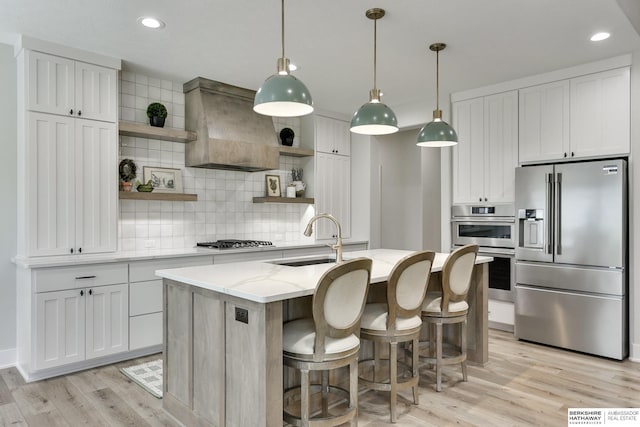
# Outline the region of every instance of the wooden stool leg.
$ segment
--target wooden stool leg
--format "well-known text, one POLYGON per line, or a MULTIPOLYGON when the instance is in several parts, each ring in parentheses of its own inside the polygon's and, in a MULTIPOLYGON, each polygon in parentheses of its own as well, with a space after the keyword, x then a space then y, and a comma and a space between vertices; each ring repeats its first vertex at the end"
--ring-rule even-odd
POLYGON ((310 409, 310 393, 309 374, 309 370, 301 370, 301 411, 300 415, 301 421, 301 425, 304 427, 309 427, 310 409))
POLYGON ((379 381, 379 377, 380 355, 380 347, 378 343, 379 342, 373 341, 374 350, 374 354, 373 379, 374 383, 379 381))
POLYGON ((466 316, 462 323, 461 328, 461 352, 464 356, 462 362, 461 362, 463 378, 463 381, 467 382, 467 372, 466 357, 467 325, 467 321, 466 316))
POLYGON ((350 386, 349 390, 350 402, 350 408, 355 408, 356 412, 355 416, 350 420, 350 426, 357 426, 358 411, 357 406, 358 408, 358 363, 357 359, 351 362, 349 367, 350 375, 350 386))
MULTIPOLYGON (((412 343, 412 378, 415 378, 419 376, 419 338, 415 338, 412 343)), ((419 405, 418 388, 418 383, 412 387, 414 404, 419 405)))
POLYGON ((397 373, 397 342, 390 342, 389 366, 390 386, 390 402, 391 422, 396 422, 397 418, 396 410, 397 396, 397 380, 398 382, 397 373))
POLYGON ((321 393, 322 405, 322 411, 323 417, 328 417, 328 402, 329 380, 329 371, 324 369, 321 373, 322 377, 321 379, 322 383, 321 393))
POLYGON ((442 375, 442 363, 443 351, 442 347, 443 333, 443 325, 439 321, 436 325, 436 380, 436 389, 438 392, 441 391, 442 375))

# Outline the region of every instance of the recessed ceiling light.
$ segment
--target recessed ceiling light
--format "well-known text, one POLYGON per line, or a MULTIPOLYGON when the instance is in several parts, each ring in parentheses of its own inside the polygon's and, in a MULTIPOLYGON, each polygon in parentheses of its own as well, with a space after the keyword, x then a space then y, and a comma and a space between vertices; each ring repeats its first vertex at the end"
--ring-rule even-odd
POLYGON ((601 41, 609 38, 610 36, 611 35, 607 32, 599 32, 595 34, 589 39, 592 41, 601 41))
POLYGON ((148 28, 157 29, 163 28, 166 24, 164 22, 156 18, 147 16, 143 16, 143 17, 138 18, 138 22, 144 26, 148 28))

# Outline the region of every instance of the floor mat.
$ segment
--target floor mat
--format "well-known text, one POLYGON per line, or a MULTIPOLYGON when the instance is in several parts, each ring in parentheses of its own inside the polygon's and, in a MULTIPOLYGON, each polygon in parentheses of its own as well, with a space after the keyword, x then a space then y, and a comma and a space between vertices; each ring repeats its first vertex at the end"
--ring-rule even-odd
POLYGON ((162 398, 163 388, 162 389, 163 373, 163 362, 161 358, 157 360, 125 368, 120 369, 121 372, 154 396, 158 398, 162 398))

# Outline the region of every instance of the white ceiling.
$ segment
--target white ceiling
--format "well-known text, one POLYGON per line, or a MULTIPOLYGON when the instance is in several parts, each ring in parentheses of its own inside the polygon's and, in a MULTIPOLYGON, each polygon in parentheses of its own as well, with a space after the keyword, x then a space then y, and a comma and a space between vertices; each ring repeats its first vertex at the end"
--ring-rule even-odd
MULTIPOLYGON (((367 98, 373 83, 373 22, 365 17, 365 11, 372 7, 383 7, 388 14, 378 23, 378 86, 384 93, 384 101, 393 108, 418 104, 428 113, 435 107, 435 54, 428 50, 428 44, 438 41, 447 43, 447 49, 440 54, 441 95, 550 71, 640 50, 640 37, 615 0, 290 0, 285 3, 286 55, 302 67, 294 74, 309 87, 317 108, 351 115, 367 98), (612 38, 600 43, 589 42, 589 37, 596 31, 609 31, 612 38)), ((200 76, 256 90, 267 76, 275 72, 276 60, 280 55, 280 0, 0 0, 0 40, 9 41, 18 33, 120 58, 127 67, 183 82, 200 76), (160 31, 142 28, 136 21, 141 15, 153 15, 165 21, 167 26, 160 31)), ((617 0, 631 5, 639 0, 617 0)))

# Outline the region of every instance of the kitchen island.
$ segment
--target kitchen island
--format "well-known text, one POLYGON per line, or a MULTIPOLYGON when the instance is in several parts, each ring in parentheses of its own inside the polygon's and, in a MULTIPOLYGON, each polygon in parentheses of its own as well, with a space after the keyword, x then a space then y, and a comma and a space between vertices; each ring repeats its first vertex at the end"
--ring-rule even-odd
MULTIPOLYGON (((300 316, 303 305, 295 303, 311 296, 319 279, 333 264, 319 264, 293 267, 282 264, 282 260, 191 267, 156 271, 157 275, 163 278, 164 310, 164 360, 163 405, 166 410, 186 425, 247 426, 281 426, 283 402, 282 321, 300 316)), ((484 364, 488 358, 488 315, 487 311, 488 271, 486 264, 492 257, 478 257, 469 296, 468 361, 484 364)), ((348 253, 345 259, 367 257, 373 260, 371 284, 385 282, 394 264, 412 251, 376 249, 348 253)), ((434 261, 431 287, 439 285, 441 268, 448 254, 438 253, 434 261)))

